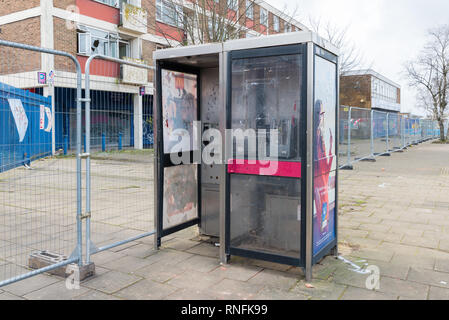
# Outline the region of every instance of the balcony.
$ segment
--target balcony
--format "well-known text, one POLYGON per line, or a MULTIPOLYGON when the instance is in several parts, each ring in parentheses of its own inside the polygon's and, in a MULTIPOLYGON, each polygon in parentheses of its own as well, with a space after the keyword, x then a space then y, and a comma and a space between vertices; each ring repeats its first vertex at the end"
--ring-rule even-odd
MULTIPOLYGON (((140 68, 128 65, 121 65, 121 71, 120 69, 121 78, 121 83, 135 85, 139 85, 143 86, 148 84, 148 69, 140 68)), ((128 61, 135 63, 144 64, 144 61, 138 59, 134 59, 126 57, 122 59, 128 61)))
POLYGON ((122 3, 120 11, 120 23, 119 28, 124 31, 127 31, 140 34, 147 34, 147 16, 148 14, 146 10, 140 7, 135 6, 127 3, 122 3))

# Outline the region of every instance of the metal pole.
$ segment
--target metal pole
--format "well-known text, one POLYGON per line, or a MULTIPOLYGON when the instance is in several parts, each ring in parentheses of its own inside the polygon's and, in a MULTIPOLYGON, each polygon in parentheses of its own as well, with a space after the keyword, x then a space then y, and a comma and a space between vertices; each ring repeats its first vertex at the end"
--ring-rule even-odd
POLYGON ((56 153, 56 147, 55 122, 56 111, 55 110, 55 89, 54 84, 53 82, 50 86, 50 90, 52 107, 52 118, 51 122, 52 128, 52 155, 54 156, 56 153))
POLYGON ((371 110, 371 119, 370 124, 371 122, 370 135, 370 144, 371 156, 374 160, 375 157, 374 152, 374 137, 373 139, 374 133, 374 129, 373 125, 374 117, 374 112, 375 111, 371 110))
POLYGON ((314 119, 313 114, 314 103, 313 99, 314 93, 314 47, 312 43, 308 43, 307 48, 307 122, 307 144, 307 156, 306 160, 307 162, 306 185, 306 221, 301 223, 306 223, 305 267, 305 275, 306 281, 312 281, 313 251, 313 175, 313 144, 314 140, 313 124, 314 119))
POLYGON ((20 276, 14 277, 7 280, 3 281, 0 282, 0 287, 2 287, 19 281, 27 279, 42 273, 49 272, 56 269, 66 266, 70 264, 75 263, 78 261, 78 257, 74 257, 59 263, 58 263, 27 273, 20 276))
POLYGON ((390 151, 389 138, 389 113, 387 113, 386 119, 387 124, 386 141, 386 152, 388 153, 390 151))
POLYGON ((347 159, 348 163, 346 164, 350 165, 351 163, 351 130, 352 112, 352 107, 349 108, 348 117, 348 149, 347 153, 348 161, 347 159))
POLYGON ((406 119, 402 116, 400 117, 401 121, 401 126, 400 131, 401 129, 401 134, 402 148, 404 149, 406 147, 405 144, 405 123, 404 119, 406 119))
POLYGON ((82 115, 82 109, 81 111, 82 103, 82 95, 81 88, 82 84, 81 73, 81 69, 77 61, 77 68, 79 69, 77 77, 77 145, 77 152, 76 156, 77 162, 77 248, 79 260, 77 265, 82 266, 83 262, 82 255, 82 190, 82 172, 81 153, 82 115))

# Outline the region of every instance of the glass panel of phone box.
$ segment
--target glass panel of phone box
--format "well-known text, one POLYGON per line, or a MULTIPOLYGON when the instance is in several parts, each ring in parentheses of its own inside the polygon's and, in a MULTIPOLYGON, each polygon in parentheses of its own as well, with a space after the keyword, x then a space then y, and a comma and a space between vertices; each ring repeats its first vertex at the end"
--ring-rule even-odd
MULTIPOLYGON (((234 140, 233 159, 253 160, 256 155, 258 160, 272 160, 276 163, 287 162, 300 169, 301 164, 300 141, 300 113, 303 64, 302 54, 286 55, 232 60, 232 129, 252 129, 257 138, 257 144, 250 143, 251 137, 244 139, 244 145, 234 140), (278 134, 278 156, 276 160, 270 152, 270 130, 276 130, 278 134), (259 148, 261 138, 266 140, 265 148, 259 148)), ((231 174, 230 188, 231 192, 231 228, 230 241, 231 247, 241 249, 296 258, 300 258, 301 179, 284 176, 280 167, 276 172, 260 175, 231 174)))

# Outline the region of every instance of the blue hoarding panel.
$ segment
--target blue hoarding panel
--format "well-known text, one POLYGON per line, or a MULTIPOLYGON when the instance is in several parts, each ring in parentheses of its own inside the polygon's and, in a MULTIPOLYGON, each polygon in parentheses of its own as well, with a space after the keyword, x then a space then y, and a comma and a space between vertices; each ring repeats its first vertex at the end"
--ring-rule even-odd
POLYGON ((51 98, 49 98, 4 84, 0 82, 0 172, 8 170, 29 163, 34 160, 50 155, 52 150, 51 131, 51 119, 52 115, 51 108, 51 98))

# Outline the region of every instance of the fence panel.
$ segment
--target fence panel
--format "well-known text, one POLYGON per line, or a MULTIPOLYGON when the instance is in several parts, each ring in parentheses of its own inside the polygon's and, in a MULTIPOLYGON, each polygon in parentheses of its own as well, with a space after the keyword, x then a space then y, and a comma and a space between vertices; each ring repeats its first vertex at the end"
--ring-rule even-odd
MULTIPOLYGON (((87 170, 86 211, 92 215, 87 220, 86 239, 88 255, 85 261, 90 262, 90 255, 94 254, 120 244, 137 244, 129 240, 149 235, 154 230, 153 213, 154 206, 153 193, 153 166, 154 156, 152 146, 152 130, 148 129, 152 121, 152 97, 148 91, 144 96, 141 86, 147 84, 152 74, 146 69, 127 65, 122 61, 105 57, 91 56, 86 65, 86 95, 91 99, 86 105, 86 112, 90 112, 90 120, 86 116, 86 128, 92 128, 87 134, 86 142, 91 141, 86 150, 90 155, 87 164, 87 170)), ((152 238, 141 240, 152 243, 152 238)), ((95 255, 91 258, 95 263, 95 255)))
MULTIPOLYGON (((343 169, 349 169, 353 163, 362 160, 371 160, 378 156, 383 155, 402 150, 408 146, 439 137, 439 127, 437 122, 429 119, 420 119, 413 117, 392 112, 385 112, 367 109, 344 106, 340 106, 340 117, 339 166, 343 169)), ((446 125, 445 130, 449 130, 446 125)))
POLYGON ((375 156, 380 155, 387 153, 387 142, 388 126, 387 113, 385 112, 373 111, 372 121, 373 125, 373 150, 375 156))
POLYGON ((349 145, 350 141, 349 136, 350 124, 351 120, 347 118, 350 116, 350 108, 342 106, 339 111, 339 127, 340 125, 339 134, 339 166, 342 167, 346 165, 350 165, 351 161, 350 154, 347 153, 350 151, 349 145))
POLYGON ((351 108, 351 120, 349 125, 351 126, 351 141, 349 145, 351 151, 350 152, 352 161, 356 161, 367 158, 371 157, 371 114, 370 110, 365 109, 351 108))
POLYGON ((396 151, 401 149, 402 147, 402 141, 401 130, 402 126, 401 121, 401 116, 397 114, 391 112, 388 116, 388 123, 389 145, 389 149, 392 151, 396 151))
MULTIPOLYGON (((55 99, 54 88, 65 87, 77 88, 77 74, 73 58, 64 53, 48 53, 52 50, 41 49, 0 41, 0 213, 0 286, 8 284, 71 263, 79 261, 79 254, 71 255, 79 246, 79 216, 80 172, 77 168, 78 161, 74 155, 64 154, 64 140, 69 145, 69 140, 63 138, 69 131, 76 132, 77 128, 76 109, 76 94, 55 99), (48 65, 53 65, 54 69, 46 69, 48 65)), ((76 135, 73 134, 72 144, 76 144, 76 135)), ((56 272, 64 275, 65 268, 56 272)))

